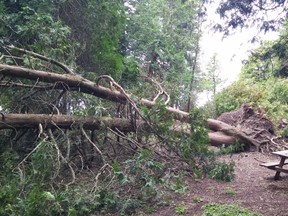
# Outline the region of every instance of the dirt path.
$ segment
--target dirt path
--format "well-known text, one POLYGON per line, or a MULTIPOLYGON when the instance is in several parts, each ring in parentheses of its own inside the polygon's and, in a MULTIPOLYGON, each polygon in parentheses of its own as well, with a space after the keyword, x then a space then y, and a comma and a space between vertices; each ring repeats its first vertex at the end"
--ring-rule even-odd
POLYGON ((175 197, 170 205, 157 209, 157 212, 149 215, 158 216, 169 216, 178 215, 175 210, 175 207, 183 203, 187 208, 186 215, 201 215, 202 213, 201 207, 206 204, 211 202, 218 203, 236 203, 240 206, 268 216, 288 216, 288 174, 281 174, 282 178, 278 181, 274 181, 273 179, 275 172, 266 168, 258 166, 261 162, 258 161, 268 162, 268 161, 278 160, 278 157, 253 152, 251 153, 244 153, 221 157, 222 159, 235 162, 235 179, 231 182, 225 183, 209 179, 195 180, 188 179, 186 183, 188 184, 190 188, 189 192, 186 192, 183 196, 175 197))

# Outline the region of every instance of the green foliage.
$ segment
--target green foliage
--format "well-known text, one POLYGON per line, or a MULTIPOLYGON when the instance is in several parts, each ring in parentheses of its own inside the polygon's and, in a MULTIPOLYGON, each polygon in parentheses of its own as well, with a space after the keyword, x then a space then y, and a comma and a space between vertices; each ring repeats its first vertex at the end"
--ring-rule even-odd
MULTIPOLYGON (((37 69, 61 72, 56 66, 25 54, 21 55, 14 49, 11 54, 21 58, 11 58, 7 50, 2 45, 12 44, 18 47, 28 49, 64 63, 92 81, 97 79, 96 75, 109 74, 126 86, 132 87, 139 75, 151 73, 152 77, 164 81, 163 86, 169 89, 173 105, 181 107, 192 92, 198 81, 197 57, 199 50, 200 21, 197 17, 201 6, 200 1, 129 1, 135 6, 136 11, 125 14, 123 0, 85 0, 73 1, 61 0, 57 1, 43 0, 1 1, 0 4, 1 62, 37 69), (125 17, 129 16, 128 26, 125 17)), ((206 149, 209 142, 203 116, 200 110, 192 110, 191 137, 171 132, 172 116, 166 114, 166 106, 162 100, 156 100, 157 105, 151 109, 144 107, 141 111, 150 125, 149 130, 137 128, 137 134, 127 134, 127 140, 122 139, 118 135, 115 141, 111 131, 99 131, 95 140, 103 153, 107 170, 102 170, 100 166, 98 172, 87 185, 82 183, 81 178, 87 171, 85 156, 96 153, 85 147, 87 143, 78 130, 68 131, 51 128, 52 133, 42 141, 41 136, 46 136, 47 130, 38 138, 35 130, 21 131, 12 139, 13 133, 3 133, 9 142, 1 144, 0 171, 0 215, 90 215, 96 213, 118 212, 123 215, 132 214, 140 204, 158 202, 165 187, 164 171, 169 165, 178 166, 171 161, 165 161, 155 153, 151 146, 157 146, 164 154, 176 156, 188 164, 196 176, 200 176, 204 169, 201 163, 206 163, 211 153, 206 149), (80 180, 77 185, 70 185, 71 175, 74 181, 80 180), (142 137, 146 138, 146 143, 141 142, 142 137), (77 171, 81 171, 80 178, 77 171), (136 140, 142 143, 132 142, 136 140)), ((5 111, 23 113, 51 113, 55 110, 60 113, 83 116, 111 116, 115 114, 115 105, 77 92, 72 93, 63 86, 63 92, 56 89, 41 91, 26 88, 19 91, 1 91, 1 106, 5 111)), ((184 194, 189 188, 183 182, 185 173, 179 173, 169 179, 173 190, 184 194)), ((11 80, 35 86, 44 83, 19 80, 11 80)), ((150 84, 137 83, 140 90, 151 89, 150 84)), ((180 206, 175 210, 180 214, 184 214, 186 210, 185 206, 180 206)), ((145 91, 142 95, 151 97, 151 91, 145 91)))
POLYGON ((127 185, 125 184, 130 184, 140 189, 139 193, 139 198, 144 201, 147 201, 153 199, 157 200, 158 190, 158 184, 162 182, 163 168, 164 168, 162 164, 156 161, 152 157, 152 151, 148 149, 143 149, 138 153, 131 159, 125 161, 126 167, 127 172, 123 173, 119 173, 118 168, 116 169, 114 165, 114 171, 118 174, 118 178, 120 178, 122 184, 127 185))
POLYGON ((111 0, 107 1, 101 0, 89 0, 85 1, 67 1, 62 8, 63 12, 59 15, 72 30, 72 35, 70 36, 80 44, 76 49, 78 54, 76 61, 79 67, 87 71, 92 71, 100 75, 106 74, 107 75, 111 75, 115 80, 119 80, 121 78, 121 74, 124 69, 123 58, 123 50, 126 44, 122 44, 122 40, 124 40, 126 18, 123 1, 119 0, 111 0))
POLYGON ((245 62, 242 69, 241 78, 243 80, 252 80, 255 82, 259 82, 264 81, 274 76, 275 75, 275 71, 280 65, 279 59, 273 54, 271 52, 271 48, 275 42, 269 41, 268 42, 264 42, 262 46, 256 49, 252 55, 250 55, 248 61, 245 62))
POLYGON ((280 74, 279 73, 285 74, 286 68, 282 63, 286 57, 287 53, 286 48, 287 45, 283 44, 286 39, 287 29, 286 25, 280 36, 280 39, 272 42, 266 42, 259 48, 255 50, 243 67, 240 81, 236 82, 215 96, 214 100, 216 105, 216 110, 218 115, 224 112, 230 111, 238 107, 243 103, 248 102, 252 105, 257 106, 261 104, 268 113, 267 113, 269 117, 276 121, 276 117, 281 118, 287 111, 286 107, 288 101, 287 94, 287 79, 279 78, 280 74), (280 52, 280 48, 285 49, 280 52))
POLYGON ((183 150, 183 158, 187 159, 189 158, 193 158, 193 153, 195 157, 195 155, 199 155, 201 156, 209 153, 207 148, 209 143, 209 140, 207 126, 205 125, 206 117, 205 117, 200 109, 195 108, 190 111, 191 121, 190 127, 191 129, 191 134, 190 139, 187 139, 188 142, 183 143, 182 152, 183 150))
POLYGON ((216 54, 214 54, 211 58, 207 66, 205 73, 203 74, 202 85, 203 90, 207 90, 212 92, 214 96, 216 93, 216 89, 218 85, 222 82, 221 78, 219 76, 220 74, 219 65, 216 54))
POLYGON ((288 24, 287 19, 279 32, 279 39, 272 41, 264 42, 259 48, 254 50, 251 56, 250 54, 248 61, 244 65, 241 76, 242 79, 251 79, 257 82, 264 81, 272 77, 284 78, 288 76, 288 72, 286 64, 288 53, 287 39, 288 31, 288 24))
POLYGON ((216 113, 219 115, 224 112, 228 112, 237 108, 243 103, 248 103, 255 108, 261 105, 264 109, 267 117, 276 125, 278 125, 279 120, 283 118, 287 118, 288 110, 288 91, 287 68, 286 63, 288 54, 287 40, 288 28, 287 21, 280 33, 280 38, 274 41, 264 43, 262 46, 252 52, 242 69, 240 80, 234 83, 222 91, 213 98, 216 106, 216 113))
POLYGON ((266 84, 267 86, 267 90, 266 90, 268 95, 267 99, 271 104, 276 101, 282 104, 288 104, 288 79, 269 79, 266 84), (269 85, 270 94, 268 94, 268 87, 269 85))
POLYGON ((124 67, 121 78, 121 83, 128 87, 133 84, 135 84, 140 73, 139 64, 138 66, 137 60, 131 57, 128 57, 124 59, 124 67))
POLYGON ((60 162, 58 157, 57 159, 57 150, 52 142, 41 141, 38 145, 36 151, 31 156, 31 168, 30 172, 34 182, 48 182, 52 180, 53 176, 57 176, 57 172, 59 172, 60 166, 60 162))
POLYGON ((188 208, 184 203, 182 204, 180 204, 175 207, 175 212, 179 215, 185 215, 186 212, 188 208))
POLYGON ((215 152, 218 154, 229 154, 243 152, 244 150, 245 145, 241 143, 237 142, 235 145, 231 145, 226 147, 225 146, 220 148, 219 152, 215 152))
POLYGON ((15 215, 21 215, 25 216, 36 215, 90 215, 96 212, 114 212, 118 211, 124 215, 131 214, 139 204, 137 200, 130 198, 124 198, 119 196, 116 191, 111 191, 106 187, 98 187, 96 191, 91 191, 90 187, 91 183, 87 185, 81 185, 69 188, 58 184, 52 183, 51 179, 55 180, 55 174, 59 165, 57 158, 53 157, 58 154, 51 150, 53 146, 49 143, 41 142, 36 150, 31 155, 31 160, 26 160, 25 165, 25 172, 19 164, 19 157, 16 152, 10 151, 6 151, 1 154, 1 168, 0 175, 1 179, 0 198, 0 215, 6 216, 15 215))
POLYGON ((232 181, 234 178, 234 170, 235 164, 236 163, 232 162, 228 164, 224 162, 218 162, 216 161, 209 164, 209 165, 205 167, 209 177, 213 179, 219 180, 223 181, 228 182, 232 181))
POLYGON ((247 209, 242 208, 235 204, 223 204, 209 203, 211 204, 207 204, 202 207, 204 209, 203 216, 260 216, 261 214, 256 213, 252 212, 247 209))
MULTIPOLYGON (((55 17, 54 14, 59 8, 60 4, 51 5, 50 1, 46 0, 42 0, 41 3, 33 4, 32 1, 25 1, 21 4, 16 1, 14 4, 6 5, 5 13, 1 20, 5 23, 5 31, 3 37, 3 42, 26 48, 47 56, 69 64, 72 64, 71 60, 74 58, 72 45, 74 45, 69 38, 70 32, 70 28, 66 26, 63 22, 55 17)), ((24 58, 24 63, 28 64, 33 67, 33 64, 31 65, 33 59, 28 60, 24 58)))
MULTIPOLYGON (((76 64, 87 70, 93 71, 99 74, 107 74, 111 75, 115 78, 119 79, 124 68, 122 51, 121 50, 121 41, 124 37, 125 23, 126 19, 123 2, 111 0, 112 1, 93 0, 74 2, 63 0, 57 1, 52 4, 50 0, 32 1, 25 0, 20 2, 16 1, 7 1, 0 5, 0 11, 4 11, 3 16, 1 12, 1 22, 5 25, 0 27, 0 33, 3 32, 3 42, 6 44, 12 44, 18 47, 29 49, 68 65, 72 68, 76 68, 76 64)), ((38 60, 25 56, 23 63, 27 66, 34 67, 40 64, 38 60)), ((9 58, 4 61, 13 60, 9 58)))
POLYGON ((276 124, 278 123, 279 119, 287 117, 288 110, 287 106, 288 102, 287 94, 288 84, 288 79, 283 79, 271 77, 264 82, 258 82, 254 83, 249 80, 236 82, 219 93, 215 95, 214 100, 215 101, 217 116, 224 112, 228 112, 236 109, 240 107, 244 103, 248 103, 253 106, 256 110, 261 105, 264 109, 268 117, 276 124))
POLYGON ((200 21, 197 16, 201 8, 201 1, 184 1, 178 0, 174 1, 156 0, 149 0, 147 1, 129 1, 134 9, 128 10, 127 31, 126 39, 128 46, 126 53, 128 57, 132 56, 138 63, 140 67, 141 75, 146 75, 155 79, 161 82, 164 81, 163 87, 171 97, 171 104, 183 105, 192 92, 191 88, 196 89, 199 76, 197 65, 199 46, 198 46, 200 35, 200 21))
MULTIPOLYGON (((216 10, 220 17, 224 19, 224 22, 222 21, 214 26, 215 29, 222 32, 227 36, 231 33, 235 32, 235 28, 239 30, 244 28, 253 26, 264 32, 272 31, 276 31, 279 25, 283 24, 286 18, 286 13, 287 7, 282 0, 270 1, 262 1, 258 2, 258 0, 241 1, 227 0, 219 2, 218 6, 216 10), (272 15, 277 12, 277 17, 272 15)), ((253 40, 257 40, 254 37, 253 40)))
POLYGON ((171 184, 171 188, 174 192, 182 194, 185 194, 189 189, 190 188, 186 185, 185 184, 183 181, 184 181, 183 179, 183 175, 181 172, 177 177, 176 175, 175 183, 173 183, 171 184))
POLYGON ((215 95, 214 100, 216 107, 216 112, 217 116, 224 112, 229 112, 239 108, 243 103, 251 103, 251 105, 256 105, 252 103, 254 102, 255 103, 260 100, 263 96, 263 90, 258 86, 251 85, 249 82, 240 81, 234 83, 220 92, 215 95))

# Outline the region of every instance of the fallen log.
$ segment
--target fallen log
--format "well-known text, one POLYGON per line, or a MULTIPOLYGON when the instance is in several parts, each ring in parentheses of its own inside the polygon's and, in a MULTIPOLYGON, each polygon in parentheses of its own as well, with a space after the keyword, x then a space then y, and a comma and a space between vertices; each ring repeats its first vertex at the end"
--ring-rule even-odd
MULTIPOLYGON (((59 115, 37 114, 3 114, 2 112, 0 119, 0 130, 4 129, 8 129, 33 128, 38 128, 40 123, 43 129, 52 128, 70 129, 81 128, 88 130, 98 130, 103 129, 108 127, 112 129, 117 129, 123 132, 136 132, 137 129, 141 128, 147 131, 152 130, 148 126, 145 121, 141 120, 137 120, 136 124, 129 119, 119 118, 104 117, 90 116, 79 116, 59 115)), ((178 124, 174 124, 170 127, 170 131, 185 134, 189 136, 192 135, 188 126, 177 123, 178 124)))
MULTIPOLYGON (((130 119, 113 118, 107 117, 83 116, 77 116, 59 115, 37 114, 3 114, 0 123, 0 129, 8 129, 31 128, 38 128, 40 123, 43 129, 52 128, 70 129, 81 128, 91 130, 97 130, 108 127, 112 129, 116 129, 126 132, 135 131, 135 126, 132 124, 130 119)), ((143 126, 144 122, 142 121, 136 121, 137 127, 143 126)))
POLYGON ((221 132, 212 132, 208 133, 208 135, 210 140, 210 144, 213 146, 219 147, 232 145, 236 143, 236 141, 235 137, 231 136, 229 136, 221 132))
MULTIPOLYGON (((55 129, 77 129, 82 128, 88 130, 97 130, 104 129, 108 127, 114 130, 116 129, 125 132, 135 132, 138 128, 142 128, 148 131, 150 129, 145 122, 137 119, 136 124, 132 123, 130 119, 116 118, 105 117, 87 116, 77 116, 59 115, 37 114, 3 114, 0 123, 0 130, 5 129, 14 129, 14 130, 26 128, 39 128, 40 124, 44 130, 50 128, 55 129)), ((231 126, 219 121, 211 119, 208 119, 208 124, 211 129, 217 129, 219 132, 212 132, 208 133, 211 145, 219 147, 223 145, 232 145, 236 143, 236 137, 241 139, 244 135, 238 132, 232 132, 234 129, 231 130, 231 126), (228 130, 230 131, 229 136, 224 132, 228 130)), ((171 126, 170 130, 174 132, 186 134, 188 136, 192 135, 191 134, 189 127, 184 125, 184 126, 178 122, 178 123, 171 126)))

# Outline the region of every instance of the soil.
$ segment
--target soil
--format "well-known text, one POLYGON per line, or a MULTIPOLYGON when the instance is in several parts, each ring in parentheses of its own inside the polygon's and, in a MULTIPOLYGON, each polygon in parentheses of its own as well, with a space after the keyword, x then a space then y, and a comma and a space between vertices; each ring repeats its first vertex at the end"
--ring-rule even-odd
MULTIPOLYGON (((288 175, 284 173, 281 173, 281 178, 277 181, 274 180, 275 171, 259 166, 260 163, 279 160, 279 158, 270 154, 265 154, 257 152, 250 152, 248 153, 243 153, 223 156, 219 159, 223 160, 235 162, 235 179, 231 182, 228 183, 209 179, 199 179, 197 180, 188 178, 184 181, 189 186, 190 190, 183 195, 178 195, 174 193, 168 206, 158 207, 152 214, 142 213, 142 215, 160 216, 169 216, 180 215, 174 210, 177 205, 184 204, 187 208, 185 215, 189 215, 201 216, 203 212, 201 208, 204 205, 208 203, 235 203, 244 208, 247 208, 255 212, 260 213, 266 216, 272 216, 276 215, 281 216, 288 216, 288 175)), ((140 213, 136 215, 141 215, 140 213)))

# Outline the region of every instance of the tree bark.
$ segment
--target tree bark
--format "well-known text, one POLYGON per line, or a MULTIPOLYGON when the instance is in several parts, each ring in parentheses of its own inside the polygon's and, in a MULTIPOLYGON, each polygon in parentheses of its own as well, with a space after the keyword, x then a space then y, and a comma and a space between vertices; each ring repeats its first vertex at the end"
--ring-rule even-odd
MULTIPOLYGON (((127 98, 123 92, 117 90, 113 90, 96 84, 96 83, 84 78, 79 75, 75 74, 61 74, 50 72, 29 69, 17 66, 11 66, 3 64, 0 64, 0 75, 12 77, 15 77, 44 82, 47 83, 53 83, 59 87, 59 83, 63 85, 63 89, 67 89, 71 91, 78 91, 96 96, 97 97, 115 102, 125 103, 127 102, 127 98)), ((167 112, 173 115, 174 118, 183 122, 190 122, 189 113, 176 109, 172 107, 166 107, 167 112)), ((146 106, 151 108, 157 104, 152 101, 145 99, 141 99, 134 96, 130 96, 135 102, 146 106)))
POLYGON ((220 147, 224 145, 225 146, 227 146, 232 145, 236 143, 236 141, 235 137, 231 136, 229 136, 221 132, 212 132, 208 133, 208 135, 210 140, 210 144, 213 146, 220 147))

